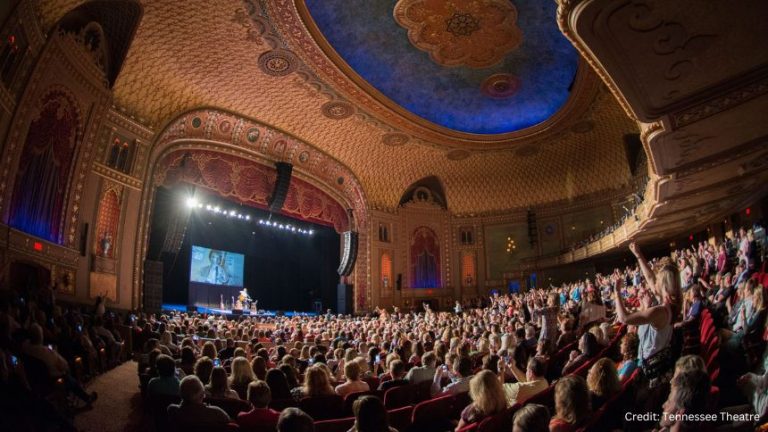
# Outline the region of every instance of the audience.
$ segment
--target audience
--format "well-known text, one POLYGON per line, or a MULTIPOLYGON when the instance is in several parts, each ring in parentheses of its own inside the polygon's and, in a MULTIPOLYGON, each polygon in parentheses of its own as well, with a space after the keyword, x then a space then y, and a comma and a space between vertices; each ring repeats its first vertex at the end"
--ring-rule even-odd
POLYGON ((472 374, 472 366, 470 358, 463 355, 453 362, 453 370, 449 371, 448 367, 445 365, 441 368, 436 369, 431 391, 434 398, 445 395, 453 395, 464 392, 469 391, 469 384, 472 374), (441 388, 441 381, 445 378, 449 378, 451 383, 441 388))
POLYGON ((555 415, 550 422, 550 432, 569 432, 574 431, 581 427, 591 412, 590 395, 585 381, 581 376, 575 375, 567 375, 559 380, 555 386, 555 415))
POLYGON ((671 381, 671 389, 668 397, 663 406, 663 414, 659 425, 666 430, 694 431, 702 427, 709 428, 713 425, 703 421, 696 421, 696 414, 705 414, 709 412, 710 379, 705 372, 698 370, 688 370, 675 375, 671 381), (678 414, 686 414, 684 416, 678 414))
POLYGON ((622 359, 618 366, 618 373, 619 377, 622 382, 629 378, 636 369, 638 365, 637 362, 639 339, 635 333, 628 333, 622 337, 620 348, 620 354, 622 359))
POLYGON ((545 406, 536 404, 527 404, 518 410, 514 415, 512 432, 549 432, 550 415, 548 410, 545 406))
POLYGON ((272 398, 270 388, 264 381, 257 380, 249 383, 247 391, 247 400, 252 404, 253 408, 247 412, 241 412, 237 417, 236 421, 241 427, 256 430, 272 430, 277 424, 281 413, 268 408, 272 398))
POLYGON ((528 362, 525 374, 520 370, 515 363, 507 364, 503 359, 498 361, 499 369, 499 379, 502 384, 508 406, 524 402, 532 396, 546 389, 549 385, 545 377, 545 362, 533 356, 528 362), (510 371, 518 382, 516 383, 504 383, 507 371, 510 371))
POLYGON ((178 405, 169 405, 168 412, 170 423, 175 426, 177 430, 182 430, 186 428, 200 428, 206 426, 214 426, 229 423, 230 419, 226 412, 218 407, 205 405, 203 402, 205 395, 205 391, 202 383, 197 376, 192 375, 183 378, 180 383, 179 390, 182 402, 178 405))
POLYGON ((409 382, 404 378, 406 373, 405 364, 402 360, 397 359, 389 362, 389 373, 390 379, 381 383, 378 388, 379 391, 385 391, 395 387, 397 387, 409 384, 409 382))
POLYGON ((496 375, 492 372, 484 369, 472 377, 470 381, 469 394, 473 402, 463 410, 456 430, 459 430, 468 424, 478 422, 484 418, 503 411, 507 406, 507 399, 503 388, 496 375))
POLYGON ((387 411, 380 398, 373 396, 364 396, 353 402, 353 412, 355 419, 354 426, 347 432, 399 432, 389 425, 388 416, 387 411))
POLYGON ((335 395, 336 394, 330 383, 330 378, 328 372, 319 365, 313 365, 306 370, 303 386, 297 387, 290 392, 296 401, 306 397, 335 395))
POLYGON ((417 384, 426 381, 431 381, 435 375, 435 373, 437 358, 433 351, 425 352, 421 357, 421 366, 417 366, 410 369, 404 378, 411 384, 417 384))
POLYGON ((345 396, 351 393, 369 391, 370 389, 369 385, 360 379, 360 368, 359 363, 352 361, 344 363, 344 374, 346 381, 342 384, 336 386, 335 391, 339 396, 345 396))
POLYGON ((209 384, 205 386, 207 396, 213 398, 227 398, 238 399, 239 397, 238 393, 230 388, 227 373, 224 367, 218 366, 213 368, 212 372, 211 372, 209 384))
POLYGON ((238 357, 233 360, 232 365, 232 372, 230 378, 230 387, 239 394, 240 399, 246 399, 248 386, 255 378, 251 367, 246 358, 238 357))
POLYGON ((283 410, 280 414, 277 424, 277 432, 314 432, 314 420, 307 414, 298 408, 290 407, 283 410))
POLYGON ((591 397, 591 405, 594 410, 598 409, 609 399, 620 392, 621 385, 617 371, 616 366, 612 360, 608 358, 600 358, 590 369, 587 376, 588 387, 591 397))
MULTIPOLYGON (((172 396, 179 395, 179 388, 180 382, 178 378, 177 378, 175 361, 171 357, 161 354, 156 358, 156 365, 158 376, 151 379, 148 384, 148 390, 150 397, 154 395, 168 395, 172 396)), ((226 380, 226 371, 224 374, 226 380)))

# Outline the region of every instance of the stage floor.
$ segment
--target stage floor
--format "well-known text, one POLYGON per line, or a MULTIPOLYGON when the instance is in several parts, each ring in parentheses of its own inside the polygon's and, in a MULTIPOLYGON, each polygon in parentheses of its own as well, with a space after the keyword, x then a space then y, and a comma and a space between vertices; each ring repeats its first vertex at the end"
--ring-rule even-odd
MULTIPOLYGON (((258 310, 258 312, 253 312, 249 310, 244 310, 242 314, 233 315, 232 310, 227 309, 209 308, 197 306, 198 313, 231 316, 245 316, 268 317, 276 317, 278 311, 272 310, 258 310)), ((187 312, 187 305, 171 304, 162 304, 162 311, 167 312, 165 311, 187 312)), ((299 316, 314 316, 318 315, 314 312, 285 311, 281 314, 288 317, 299 316)))

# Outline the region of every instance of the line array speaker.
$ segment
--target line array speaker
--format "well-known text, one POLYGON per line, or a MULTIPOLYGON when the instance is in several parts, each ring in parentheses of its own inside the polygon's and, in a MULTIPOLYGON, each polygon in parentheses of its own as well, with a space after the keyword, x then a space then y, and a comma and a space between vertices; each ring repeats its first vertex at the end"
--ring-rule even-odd
POLYGON ((351 314, 353 311, 353 285, 344 283, 342 282, 337 285, 337 314, 351 314))
POLYGON ((292 172, 292 164, 285 162, 276 162, 277 174, 277 178, 275 184, 274 190, 268 202, 269 210, 272 212, 279 212, 282 208, 289 188, 292 172))
POLYGON ((354 231, 345 231, 343 234, 343 250, 340 264, 338 268, 337 273, 342 276, 349 276, 354 268, 355 263, 356 261, 358 245, 358 233, 354 231))
POLYGON ((536 216, 533 210, 529 209, 527 212, 528 236, 530 245, 532 246, 536 244, 538 239, 538 232, 537 225, 536 216))

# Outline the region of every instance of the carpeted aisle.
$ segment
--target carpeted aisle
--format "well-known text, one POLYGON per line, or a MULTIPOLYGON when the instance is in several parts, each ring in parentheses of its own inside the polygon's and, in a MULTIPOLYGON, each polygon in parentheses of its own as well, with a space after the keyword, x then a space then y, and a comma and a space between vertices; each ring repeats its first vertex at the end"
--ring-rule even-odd
POLYGON ((99 398, 94 404, 93 409, 77 414, 75 418, 75 425, 78 430, 88 432, 117 432, 150 431, 152 427, 149 419, 145 417, 138 385, 137 364, 133 361, 129 361, 104 374, 99 376, 87 387, 87 391, 98 391, 99 398))

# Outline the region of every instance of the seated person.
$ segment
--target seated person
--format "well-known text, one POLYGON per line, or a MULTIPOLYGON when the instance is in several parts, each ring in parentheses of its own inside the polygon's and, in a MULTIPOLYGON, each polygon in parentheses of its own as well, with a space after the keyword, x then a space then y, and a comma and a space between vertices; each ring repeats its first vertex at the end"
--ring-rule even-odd
POLYGON ((488 370, 484 370, 473 376, 470 382, 470 387, 469 394, 473 402, 465 408, 461 413, 460 420, 456 429, 457 431, 469 424, 478 422, 487 417, 503 411, 507 406, 507 400, 502 385, 495 374, 488 370))
POLYGON ((280 415, 278 420, 277 427, 277 432, 314 432, 314 421, 311 416, 310 416, 299 408, 290 407, 283 410, 280 415))
POLYGON ((621 391, 621 386, 614 362, 608 358, 600 358, 590 369, 587 376, 587 382, 591 397, 592 407, 596 410, 600 408, 605 402, 621 391))
POLYGON ((710 382, 708 375, 700 370, 688 370, 676 374, 671 381, 671 389, 668 397, 662 408, 665 414, 686 414, 686 416, 675 416, 665 415, 661 417, 660 425, 663 430, 694 430, 708 425, 702 422, 696 422, 695 414, 706 414, 709 406, 710 382))
POLYGON ((499 380, 503 385, 503 389, 509 406, 524 402, 531 397, 542 391, 547 389, 549 385, 545 377, 546 367, 545 363, 539 359, 534 357, 529 360, 526 369, 526 373, 521 371, 514 362, 506 363, 503 359, 499 360, 499 380), (504 383, 507 370, 519 381, 515 383, 504 383))
POLYGON ((88 394, 70 373, 69 366, 66 360, 57 352, 49 346, 43 346, 43 329, 37 324, 33 324, 30 328, 30 339, 24 342, 22 349, 24 354, 34 358, 45 364, 50 378, 55 380, 61 377, 67 390, 83 401, 89 406, 98 398, 95 392, 88 394))
POLYGON ((431 381, 434 376, 437 357, 433 351, 430 351, 423 354, 421 358, 422 366, 411 368, 406 375, 405 379, 411 384, 417 384, 424 381, 431 381))
POLYGON ((334 395, 336 394, 333 387, 331 386, 329 374, 319 365, 313 365, 306 370, 304 378, 304 384, 291 390, 291 394, 296 401, 298 401, 305 397, 324 396, 334 395))
POLYGON ((562 371, 562 375, 567 375, 592 358, 598 353, 599 345, 595 336, 592 333, 588 332, 583 334, 579 341, 579 346, 578 350, 573 350, 570 355, 569 361, 565 365, 562 371))
POLYGON ((353 411, 355 418, 355 422, 352 428, 347 432, 397 432, 397 430, 389 426, 387 411, 380 398, 373 396, 364 396, 353 402, 353 411))
POLYGON ((638 367, 638 361, 637 363, 639 340, 637 334, 633 333, 628 333, 623 336, 620 346, 620 352, 622 359, 618 366, 618 373, 620 381, 626 381, 638 367))
POLYGON ((183 378, 180 383, 179 390, 182 401, 179 405, 173 404, 168 407, 169 422, 178 430, 182 430, 192 428, 198 429, 205 426, 212 426, 223 425, 229 422, 230 419, 226 412, 220 408, 215 406, 208 406, 203 403, 205 395, 203 384, 197 376, 192 375, 183 378))
POLYGON ((433 380, 431 392, 433 397, 437 397, 447 395, 453 395, 469 391, 469 383, 472 376, 472 364, 469 356, 463 356, 457 358, 453 363, 453 370, 449 371, 446 365, 440 368, 437 368, 433 380), (440 383, 444 377, 451 378, 451 383, 441 388, 440 383))
POLYGON ((225 398, 240 399, 237 393, 229 387, 228 377, 225 367, 217 366, 212 370, 209 384, 205 386, 206 390, 206 396, 213 398, 225 398))
POLYGON ((514 415, 512 432, 548 432, 549 430, 550 416, 549 411, 545 406, 537 404, 527 404, 518 410, 514 415))
POLYGON ((409 382, 404 378, 406 373, 405 367, 405 363, 398 359, 399 360, 394 360, 389 363, 389 375, 393 378, 383 382, 379 385, 378 391, 385 391, 392 388, 409 384, 409 382))
POLYGON ((352 361, 344 363, 344 374, 346 379, 345 383, 338 385, 335 389, 336 393, 343 397, 351 393, 369 391, 370 389, 369 385, 360 379, 360 367, 358 362, 352 361))
POLYGON ((586 382, 581 376, 575 375, 567 375, 559 380, 555 386, 555 416, 551 419, 549 427, 550 432, 570 432, 575 431, 583 425, 589 417, 591 413, 590 398, 586 382))
POLYGON ((166 355, 162 354, 157 357, 156 365, 158 376, 150 380, 148 384, 148 390, 150 397, 154 395, 168 395, 175 396, 179 394, 179 380, 176 375, 176 365, 174 360, 166 355))
POLYGON ((255 430, 270 430, 275 428, 278 422, 280 416, 280 412, 267 408, 271 400, 271 393, 270 389, 264 381, 254 381, 249 384, 247 391, 248 400, 253 405, 253 409, 247 412, 241 412, 238 416, 236 420, 240 427, 255 430))

